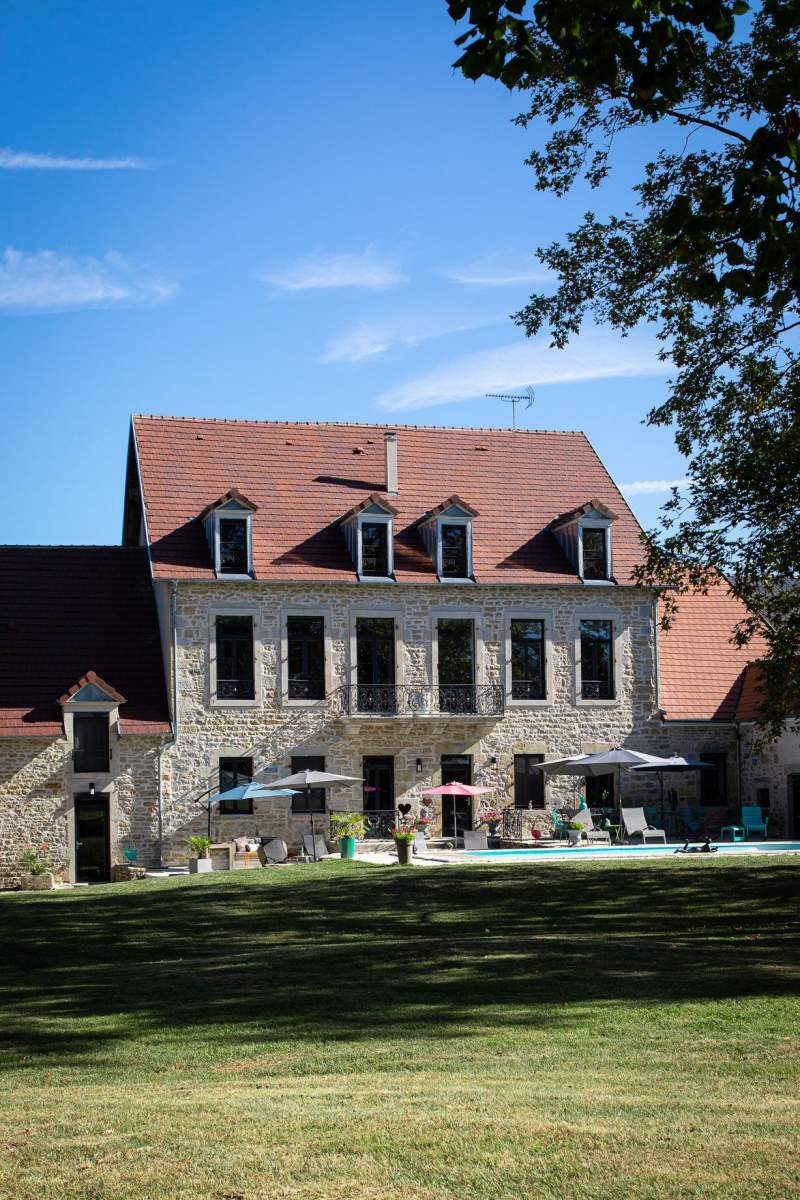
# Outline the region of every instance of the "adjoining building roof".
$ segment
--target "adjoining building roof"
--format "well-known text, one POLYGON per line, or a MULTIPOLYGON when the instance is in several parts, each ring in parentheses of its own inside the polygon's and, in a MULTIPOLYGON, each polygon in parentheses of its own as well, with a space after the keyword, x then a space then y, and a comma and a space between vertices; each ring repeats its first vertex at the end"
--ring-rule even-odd
POLYGON ((669 632, 659 632, 660 664, 660 704, 667 720, 712 721, 730 721, 744 719, 742 705, 746 678, 752 673, 749 664, 766 651, 765 641, 757 636, 744 650, 731 642, 734 628, 748 613, 742 602, 730 592, 727 582, 721 581, 706 594, 687 595, 679 599, 679 611, 669 632))
POLYGON ((79 680, 91 681, 94 675, 126 700, 120 704, 120 726, 122 734, 158 734, 170 731, 169 718, 154 598, 145 550, 113 547, 33 547, 0 546, 0 736, 57 736, 63 732, 61 703, 79 680))
MULTIPOLYGON (((356 573, 341 527, 341 517, 366 497, 386 489, 384 431, 396 430, 399 487, 391 502, 395 508, 395 576, 400 583, 435 583, 437 577, 419 529, 419 521, 450 494, 465 495, 478 512, 474 525, 473 568, 477 583, 581 584, 550 526, 559 514, 582 507, 590 497, 619 514, 614 529, 614 577, 626 583, 641 557, 640 526, 583 433, 571 432, 242 421, 139 416, 133 418, 155 578, 214 580, 214 571, 200 516, 208 505, 235 485, 259 507, 253 518, 254 571, 259 580, 355 581, 356 573)), ((126 524, 132 539, 139 523, 131 518, 126 524)), ((129 476, 129 504, 135 504, 135 489, 129 476)))

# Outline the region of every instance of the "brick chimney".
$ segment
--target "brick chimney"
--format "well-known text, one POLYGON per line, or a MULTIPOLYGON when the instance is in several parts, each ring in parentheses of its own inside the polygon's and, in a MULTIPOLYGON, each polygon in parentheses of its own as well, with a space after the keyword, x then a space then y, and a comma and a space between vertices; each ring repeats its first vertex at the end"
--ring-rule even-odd
POLYGON ((386 432, 384 436, 385 452, 385 481, 386 492, 390 495, 398 495, 398 467, 397 444, 397 434, 393 432, 386 432))

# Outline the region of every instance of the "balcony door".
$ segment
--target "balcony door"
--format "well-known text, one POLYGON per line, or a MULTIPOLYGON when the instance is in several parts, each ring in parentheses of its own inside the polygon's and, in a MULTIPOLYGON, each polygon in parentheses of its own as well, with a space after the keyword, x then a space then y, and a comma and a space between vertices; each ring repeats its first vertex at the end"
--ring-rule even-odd
POLYGON ((475 674, 475 631, 473 619, 441 618, 438 622, 438 682, 439 708, 441 712, 454 714, 475 712, 476 703, 475 674))
POLYGON ((357 685, 357 708, 359 712, 393 713, 397 711, 395 679, 395 623, 393 618, 358 618, 356 623, 357 685))
MULTIPOLYGON (((463 831, 472 829, 472 800, 469 796, 441 796, 442 802, 442 837, 457 839, 463 838, 463 831)), ((469 755, 449 755, 441 757, 441 775, 443 784, 455 782, 472 784, 472 761, 469 755)))

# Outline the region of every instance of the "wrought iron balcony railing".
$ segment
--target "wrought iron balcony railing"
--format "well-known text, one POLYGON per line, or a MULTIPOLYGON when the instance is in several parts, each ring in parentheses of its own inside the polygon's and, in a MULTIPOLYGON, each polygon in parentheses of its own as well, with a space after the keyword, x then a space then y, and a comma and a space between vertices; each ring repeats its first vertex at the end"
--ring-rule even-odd
POLYGON ((597 700, 610 700, 614 698, 613 682, 606 680, 596 680, 582 679, 581 692, 582 699, 597 700))
POLYGON ((354 685, 343 690, 342 698, 345 711, 352 715, 397 716, 474 716, 485 717, 503 715, 505 700, 504 688, 500 684, 420 686, 414 685, 354 685))
POLYGON ((216 687, 217 698, 223 700, 250 700, 254 698, 254 682, 252 678, 238 679, 218 679, 216 687))

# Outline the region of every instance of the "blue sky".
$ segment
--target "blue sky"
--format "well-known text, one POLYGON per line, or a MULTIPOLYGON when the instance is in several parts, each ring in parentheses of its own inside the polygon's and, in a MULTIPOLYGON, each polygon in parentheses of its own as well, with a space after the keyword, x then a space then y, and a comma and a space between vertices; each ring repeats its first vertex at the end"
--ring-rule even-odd
MULTIPOLYGON (((607 196, 580 192, 562 202, 536 193, 524 160, 534 135, 510 124, 521 102, 490 81, 473 86, 452 71, 454 30, 443 0, 312 1, 296 6, 254 0, 115 3, 5 0, 0 45, 0 230, 0 383, 5 426, 0 446, 0 542, 113 542, 119 540, 127 431, 130 412, 258 418, 490 425, 509 424, 509 408, 483 394, 535 385, 535 405, 519 417, 529 427, 585 429, 618 483, 652 485, 681 478, 685 470, 669 433, 642 427, 641 416, 666 390, 666 375, 646 334, 621 342, 607 330, 591 330, 561 354, 526 339, 509 319, 541 281, 533 248, 564 234, 590 205, 601 213, 620 200, 637 171, 641 146, 633 143, 607 196)), ((628 496, 641 521, 651 523, 666 491, 635 489, 628 496)))

